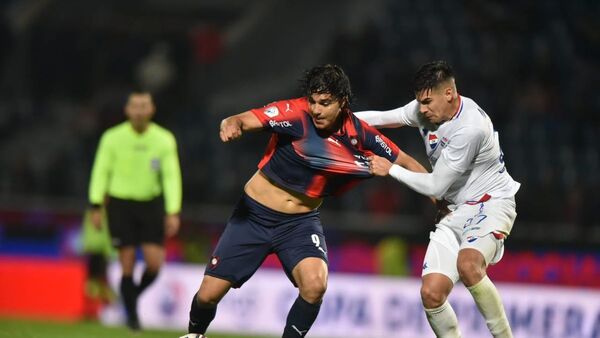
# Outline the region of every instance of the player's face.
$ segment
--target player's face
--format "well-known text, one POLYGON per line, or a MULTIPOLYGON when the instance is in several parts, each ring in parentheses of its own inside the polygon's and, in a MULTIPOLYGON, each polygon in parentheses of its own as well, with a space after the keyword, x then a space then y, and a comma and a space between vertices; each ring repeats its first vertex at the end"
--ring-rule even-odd
POLYGON ((446 92, 445 88, 436 87, 436 88, 424 90, 416 94, 416 99, 419 103, 419 111, 428 121, 434 124, 440 124, 450 119, 452 115, 450 111, 451 107, 448 100, 449 98, 446 92))
POLYGON ((321 93, 323 94, 314 93, 308 98, 310 114, 312 115, 313 122, 317 129, 330 130, 338 127, 339 116, 340 116, 342 109, 342 105, 341 100, 328 93, 321 93))
POLYGON ((155 111, 155 109, 151 95, 147 94, 132 94, 129 98, 125 108, 125 112, 129 120, 133 126, 137 130, 144 130, 149 123, 155 111))

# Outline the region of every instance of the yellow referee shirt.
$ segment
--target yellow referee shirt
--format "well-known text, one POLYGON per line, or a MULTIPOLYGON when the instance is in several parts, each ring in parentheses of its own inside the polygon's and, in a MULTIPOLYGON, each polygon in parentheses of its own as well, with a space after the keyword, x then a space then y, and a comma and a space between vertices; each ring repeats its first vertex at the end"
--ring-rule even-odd
POLYGON ((128 120, 107 130, 103 133, 97 150, 92 172, 89 190, 89 199, 92 204, 102 204, 105 194, 121 199, 140 201, 149 201, 164 193, 165 209, 167 214, 177 213, 181 210, 182 192, 181 174, 175 137, 170 131, 152 122, 144 132, 140 134, 135 131, 128 120))

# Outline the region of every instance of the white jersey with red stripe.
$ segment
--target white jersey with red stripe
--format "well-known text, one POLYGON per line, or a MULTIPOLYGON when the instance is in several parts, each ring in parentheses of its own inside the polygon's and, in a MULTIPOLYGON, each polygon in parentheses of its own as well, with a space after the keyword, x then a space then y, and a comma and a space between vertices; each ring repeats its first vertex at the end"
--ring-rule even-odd
POLYGON ((480 200, 486 193, 495 198, 508 198, 514 196, 520 186, 507 172, 499 143, 498 134, 494 129, 491 119, 472 99, 459 95, 460 103, 459 108, 452 119, 439 125, 430 124, 419 112, 419 103, 415 100, 402 107, 387 111, 367 111, 355 113, 359 118, 376 127, 387 127, 404 125, 418 127, 424 142, 429 161, 434 169, 438 159, 443 158, 450 168, 463 174, 446 190, 442 197, 452 204, 460 204, 480 200))

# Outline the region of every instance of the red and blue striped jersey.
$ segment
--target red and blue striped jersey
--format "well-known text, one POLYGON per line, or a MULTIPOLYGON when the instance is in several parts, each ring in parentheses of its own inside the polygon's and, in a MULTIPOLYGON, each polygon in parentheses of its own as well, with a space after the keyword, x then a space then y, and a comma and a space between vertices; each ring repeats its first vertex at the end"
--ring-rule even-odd
POLYGON ((338 132, 325 134, 316 128, 309 113, 309 106, 306 97, 274 102, 264 107, 251 110, 267 130, 273 134, 263 157, 258 166, 264 174, 279 185, 311 197, 323 197, 331 195, 338 195, 346 191, 362 180, 373 176, 369 172, 367 157, 376 154, 394 162, 399 154, 399 149, 396 145, 374 128, 358 119, 350 112, 343 112, 343 126, 338 132))

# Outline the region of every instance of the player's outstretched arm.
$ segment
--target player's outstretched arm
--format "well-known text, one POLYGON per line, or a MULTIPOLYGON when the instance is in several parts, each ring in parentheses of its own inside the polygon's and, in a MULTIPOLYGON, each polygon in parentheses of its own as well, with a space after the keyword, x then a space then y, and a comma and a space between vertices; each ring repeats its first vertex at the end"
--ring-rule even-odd
POLYGON ((384 128, 395 128, 407 125, 412 125, 410 116, 416 116, 416 110, 418 110, 418 103, 414 100, 404 106, 385 111, 367 111, 353 112, 360 119, 366 122, 370 125, 379 129, 384 128))
POLYGON ((370 171, 373 175, 380 176, 387 176, 394 163, 411 171, 419 173, 428 173, 427 169, 424 167, 417 161, 409 155, 400 150, 397 158, 393 164, 390 161, 383 157, 376 155, 371 156, 368 158, 370 167, 370 171))
POLYGON ((389 170, 389 175, 393 177, 397 180, 405 184, 412 189, 420 193, 428 196, 432 196, 438 199, 441 199, 450 186, 460 177, 461 173, 451 168, 446 164, 444 158, 439 158, 432 173, 414 172, 396 164, 392 165, 389 170))
POLYGON ((259 130, 263 128, 263 126, 259 119, 250 111, 247 111, 242 113, 228 117, 222 120, 220 126, 220 137, 223 142, 227 142, 241 137, 242 133, 245 131, 252 131, 259 130))
MULTIPOLYGON (((427 169, 424 167, 417 161, 409 155, 400 150, 400 152, 394 164, 385 158, 376 155, 369 157, 370 170, 372 174, 379 176, 386 176, 390 173, 391 169, 395 166, 411 172, 418 173, 422 175, 427 175, 428 173, 427 169)), ((428 194, 424 195, 429 195, 433 203, 436 204, 436 199, 428 194)))

